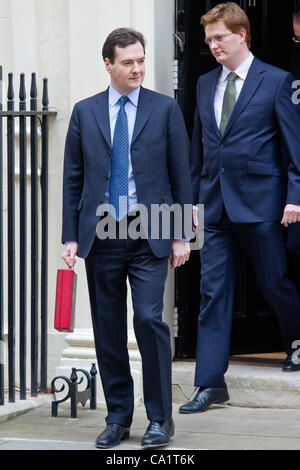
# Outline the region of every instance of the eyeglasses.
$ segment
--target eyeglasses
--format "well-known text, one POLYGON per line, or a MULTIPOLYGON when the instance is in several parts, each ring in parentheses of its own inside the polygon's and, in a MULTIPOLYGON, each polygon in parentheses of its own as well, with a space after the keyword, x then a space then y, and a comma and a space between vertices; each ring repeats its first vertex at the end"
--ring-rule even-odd
POLYGON ((222 43, 225 39, 227 37, 235 33, 229 33, 227 34, 221 35, 217 35, 212 38, 205 38, 204 41, 207 45, 211 46, 212 42, 218 44, 222 43))
POLYGON ((292 37, 293 41, 298 44, 300 44, 300 37, 292 37))

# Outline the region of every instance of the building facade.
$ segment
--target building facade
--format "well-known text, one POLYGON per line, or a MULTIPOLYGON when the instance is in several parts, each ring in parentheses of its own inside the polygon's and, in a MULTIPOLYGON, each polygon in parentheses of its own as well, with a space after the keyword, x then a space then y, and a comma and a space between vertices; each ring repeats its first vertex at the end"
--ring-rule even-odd
MULTIPOLYGON (((78 259, 75 268, 78 277, 75 328, 74 333, 66 334, 56 331, 54 327, 55 294, 57 269, 66 268, 62 260, 61 229, 62 183, 64 146, 69 119, 75 103, 106 88, 109 83, 109 77, 105 69, 101 54, 102 45, 109 32, 118 27, 129 26, 141 31, 146 39, 146 75, 144 86, 176 98, 183 110, 189 132, 191 132, 195 99, 195 85, 198 76, 217 66, 204 43, 204 36, 199 23, 201 15, 219 2, 215 1, 175 0, 87 0, 0 0, 0 63, 3 67, 5 94, 7 87, 7 74, 12 71, 16 77, 23 72, 28 76, 33 72, 37 72, 37 81, 40 88, 44 76, 48 76, 50 105, 58 114, 50 120, 49 151, 49 233, 48 312, 48 383, 56 375, 68 375, 71 367, 90 368, 90 364, 96 360, 90 315, 88 293, 83 260, 78 259)), ((278 328, 274 316, 257 291, 246 259, 241 257, 240 278, 234 315, 232 347, 232 353, 275 351, 280 350, 278 328), (266 342, 266 336, 272 341, 266 342)), ((174 357, 181 359, 195 357, 196 324, 199 307, 199 252, 194 252, 189 265, 178 272, 169 271, 164 301, 164 319, 170 327, 174 357)), ((238 4, 246 10, 251 22, 253 37, 253 52, 261 59, 283 68, 288 68, 288 57, 292 33, 291 12, 300 4, 299 0, 287 0, 280 2, 265 0, 239 0, 238 4)), ((128 343, 137 401, 142 398, 141 363, 132 325, 132 308, 129 295, 128 308, 129 322, 128 343)), ((297 278, 298 257, 291 273, 297 278)), ((98 400, 103 401, 100 385, 98 400)), ((4 221, 8 207, 4 203, 4 221)), ((28 184, 30 187, 30 168, 28 168, 28 184)), ((7 259, 3 259, 4 273, 7 259)), ((27 96, 31 95, 28 82, 27 96)), ((8 331, 5 324, 5 338, 8 331)))
MULTIPOLYGON (((49 81, 50 108, 56 110, 58 116, 50 120, 49 147, 49 213, 48 332, 48 382, 57 374, 65 373, 69 376, 70 367, 83 367, 89 370, 91 362, 95 360, 95 355, 86 280, 83 260, 78 259, 75 268, 78 277, 75 328, 74 333, 68 335, 54 330, 55 290, 57 269, 66 268, 62 260, 61 229, 62 185, 64 143, 69 120, 74 104, 78 101, 106 89, 109 83, 109 77, 105 69, 101 54, 102 46, 108 34, 117 27, 132 27, 143 32, 146 39, 146 77, 144 86, 174 97, 172 79, 174 44, 172 35, 174 26, 175 5, 173 0, 115 0, 108 2, 104 0, 33 0, 0 0, 0 28, 1 32, 0 53, 4 79, 4 103, 7 89, 7 74, 12 71, 15 77, 24 72, 28 78, 32 72, 36 72, 38 89, 41 85, 43 77, 47 76, 49 81)), ((129 325, 129 346, 137 392, 137 400, 141 395, 140 362, 132 325, 132 309, 130 299, 128 303, 129 325)), ((174 273, 170 272, 166 287, 164 318, 173 330, 174 292, 174 273)), ((26 83, 27 98, 30 96, 29 83, 26 83)), ((4 201, 4 221, 6 216, 7 205, 4 201)), ((7 338, 7 323, 4 332, 7 338)), ((6 247, 4 242, 4 254, 6 254, 6 247)), ((101 402, 101 391, 98 398, 101 402)), ((16 173, 16 185, 18 177, 16 173)))

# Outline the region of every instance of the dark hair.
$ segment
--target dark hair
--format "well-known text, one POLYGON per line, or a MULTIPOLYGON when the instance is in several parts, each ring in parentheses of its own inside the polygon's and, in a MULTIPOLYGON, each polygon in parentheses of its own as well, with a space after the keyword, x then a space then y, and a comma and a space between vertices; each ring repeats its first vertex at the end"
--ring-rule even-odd
POLYGON ((293 16, 294 21, 297 21, 295 22, 300 23, 300 6, 294 11, 293 16))
POLYGON ((137 42, 141 43, 145 53, 145 40, 142 33, 130 28, 118 28, 111 32, 106 39, 102 49, 102 55, 103 59, 108 58, 112 64, 114 63, 115 55, 115 47, 124 48, 137 42))

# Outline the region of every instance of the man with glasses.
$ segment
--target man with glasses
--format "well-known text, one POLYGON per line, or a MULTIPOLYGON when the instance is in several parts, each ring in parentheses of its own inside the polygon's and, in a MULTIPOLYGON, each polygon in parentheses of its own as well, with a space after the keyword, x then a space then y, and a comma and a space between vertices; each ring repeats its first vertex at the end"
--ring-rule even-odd
POLYGON ((291 58, 290 70, 296 79, 296 80, 300 80, 300 5, 295 12, 293 14, 293 25, 294 35, 293 39, 294 45, 291 58))
POLYGON ((292 84, 294 79, 291 74, 262 62, 250 52, 251 36, 249 21, 245 13, 236 3, 229 2, 216 6, 200 19, 205 30, 206 42, 220 66, 199 78, 197 86, 197 100, 190 158, 194 199, 194 204, 204 204, 205 212, 204 245, 200 251, 201 263, 201 303, 198 324, 198 335, 195 380, 194 385, 199 388, 193 400, 180 407, 180 413, 197 413, 205 411, 212 403, 225 403, 229 398, 224 376, 228 366, 238 246, 243 248, 251 261, 259 288, 277 316, 287 357, 283 367, 284 371, 300 370, 299 361, 294 359, 295 341, 300 339, 300 302, 296 287, 286 276, 286 255, 282 228, 300 220, 300 108, 292 103, 292 84), (281 152, 283 142, 287 145, 285 155, 281 152), (287 175, 283 170, 287 163, 287 175))

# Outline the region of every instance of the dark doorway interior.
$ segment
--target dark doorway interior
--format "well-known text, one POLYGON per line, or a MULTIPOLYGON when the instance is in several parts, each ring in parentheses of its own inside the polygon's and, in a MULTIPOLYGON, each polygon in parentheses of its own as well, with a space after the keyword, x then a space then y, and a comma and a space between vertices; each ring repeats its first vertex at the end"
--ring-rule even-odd
MULTIPOLYGON (((281 351, 282 347, 277 319, 269 306, 264 300, 256 285, 252 270, 246 257, 241 250, 240 256, 238 281, 237 282, 231 342, 231 354, 261 353, 281 351)), ((176 43, 177 56, 179 68, 179 77, 177 99, 183 111, 189 134, 192 132, 195 103, 195 95, 196 83, 199 76, 216 67, 216 63, 204 41, 204 32, 200 22, 200 16, 221 1, 177 0, 176 5, 177 10, 176 15, 177 20, 176 31, 178 39, 176 43)), ((299 0, 274 1, 270 0, 243 0, 235 2, 246 11, 251 23, 252 35, 252 51, 259 59, 284 69, 288 70, 290 53, 292 45, 292 12, 300 4, 299 0)), ((176 302, 178 314, 178 336, 176 340, 176 359, 195 358, 197 334, 197 318, 199 313, 200 295, 199 289, 200 283, 200 268, 199 251, 193 251, 187 265, 177 270, 176 275, 176 302)), ((300 255, 288 253, 289 276, 296 284, 300 293, 300 255)))

